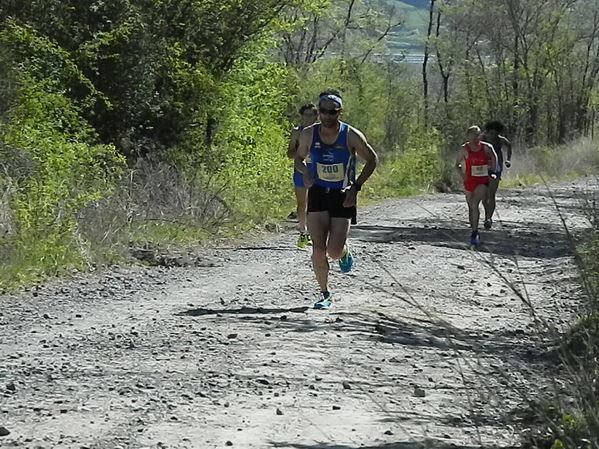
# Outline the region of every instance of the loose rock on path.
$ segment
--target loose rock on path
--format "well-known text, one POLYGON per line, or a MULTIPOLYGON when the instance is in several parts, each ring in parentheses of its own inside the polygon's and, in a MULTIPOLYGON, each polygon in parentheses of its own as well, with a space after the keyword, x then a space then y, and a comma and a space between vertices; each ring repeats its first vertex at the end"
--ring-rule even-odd
POLYGON ((338 301, 330 312, 311 309, 318 293, 310 266, 309 250, 297 250, 292 229, 245 247, 204 249, 202 267, 124 267, 55 283, 18 296, 0 296, 0 446, 22 448, 237 448, 355 449, 511 447, 518 444, 518 424, 508 420, 508 411, 523 405, 519 387, 533 395, 537 385, 542 385, 547 363, 542 356, 545 347, 528 304, 535 308, 536 319, 557 327, 565 325, 577 306, 578 289, 570 248, 553 202, 557 202, 567 224, 575 232, 588 225, 580 206, 581 191, 599 191, 598 182, 588 179, 553 185, 549 195, 545 187, 500 191, 494 230, 482 233, 481 251, 469 250, 465 202, 461 194, 432 195, 388 201, 361 212, 349 240, 356 258, 355 270, 344 276, 333 265, 332 284, 338 301))

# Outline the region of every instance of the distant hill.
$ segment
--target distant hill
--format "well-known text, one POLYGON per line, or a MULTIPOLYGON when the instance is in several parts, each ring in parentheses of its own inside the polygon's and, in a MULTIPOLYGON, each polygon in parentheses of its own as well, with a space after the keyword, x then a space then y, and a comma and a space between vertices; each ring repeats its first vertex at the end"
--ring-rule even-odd
POLYGON ((399 3, 404 3, 415 8, 420 9, 427 9, 429 5, 429 0, 393 0, 399 3))
POLYGON ((424 46, 424 38, 428 21, 428 12, 429 0, 381 0, 381 7, 383 4, 396 6, 401 12, 404 24, 391 32, 387 40, 388 46, 392 54, 418 54, 422 53, 424 46))

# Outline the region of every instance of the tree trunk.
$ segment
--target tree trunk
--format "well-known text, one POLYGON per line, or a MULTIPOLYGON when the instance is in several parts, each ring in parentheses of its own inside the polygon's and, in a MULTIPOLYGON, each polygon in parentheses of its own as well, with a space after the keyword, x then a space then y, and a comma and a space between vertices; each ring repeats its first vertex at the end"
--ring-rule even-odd
POLYGON ((432 33, 432 29, 434 20, 434 8, 436 0, 430 0, 429 11, 429 20, 425 45, 424 52, 424 57, 422 67, 423 94, 424 110, 424 120, 425 126, 428 126, 429 120, 429 100, 428 89, 429 85, 428 80, 428 71, 427 73, 430 48, 430 38, 432 33))
POLYGON ((341 52, 342 60, 347 60, 347 46, 346 42, 347 36, 347 30, 351 22, 355 0, 350 0, 343 28, 342 35, 342 47, 341 52))
MULTIPOLYGON (((442 85, 443 99, 446 107, 449 101, 449 80, 451 72, 451 60, 448 64, 447 67, 444 65, 442 56, 437 43, 436 48, 437 63, 438 63, 440 73, 442 80, 442 85)), ((437 42, 438 42, 440 34, 441 16, 441 9, 439 9, 437 13, 435 38, 436 37, 437 42)))

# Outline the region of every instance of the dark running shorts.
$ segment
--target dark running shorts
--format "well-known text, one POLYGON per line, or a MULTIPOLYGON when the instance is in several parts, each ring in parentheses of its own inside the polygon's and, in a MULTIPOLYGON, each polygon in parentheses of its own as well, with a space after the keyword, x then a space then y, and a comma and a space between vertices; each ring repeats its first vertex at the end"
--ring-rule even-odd
POLYGON ((308 204, 307 209, 308 213, 313 212, 328 212, 330 217, 339 218, 345 218, 350 219, 352 224, 357 224, 357 210, 355 206, 347 208, 343 207, 343 203, 345 199, 345 193, 337 189, 331 189, 317 185, 313 185, 308 192, 308 204))

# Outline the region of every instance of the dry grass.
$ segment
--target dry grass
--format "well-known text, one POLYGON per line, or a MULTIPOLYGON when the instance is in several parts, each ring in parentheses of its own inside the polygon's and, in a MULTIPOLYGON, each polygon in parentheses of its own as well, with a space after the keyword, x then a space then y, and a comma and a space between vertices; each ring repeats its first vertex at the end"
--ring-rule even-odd
POLYGON ((506 169, 502 187, 519 187, 534 184, 542 183, 546 180, 555 180, 570 179, 582 176, 589 176, 595 174, 599 171, 599 141, 586 137, 582 137, 574 141, 554 148, 540 146, 524 150, 522 145, 516 145, 512 159, 513 165, 511 169, 506 169))
POLYGON ((72 256, 69 260, 63 259, 58 263, 65 266, 51 266, 53 259, 40 254, 43 248, 34 244, 28 249, 26 244, 15 242, 18 235, 11 206, 17 190, 19 174, 26 165, 13 158, 4 160, 4 174, 0 179, 0 264, 0 284, 7 286, 25 284, 35 281, 45 274, 56 273, 65 269, 90 267, 130 258, 132 248, 148 245, 167 251, 172 247, 194 245, 206 240, 216 230, 232 221, 233 213, 221 197, 222 187, 218 187, 217 180, 206 176, 185 177, 179 169, 166 163, 140 159, 134 167, 130 168, 110 195, 87 205, 73 217, 75 225, 72 230, 72 234, 65 242, 72 256))
POLYGON ((77 217, 80 232, 84 240, 90 243, 93 247, 107 249, 109 253, 123 255, 131 244, 141 241, 148 241, 158 243, 183 243, 187 240, 196 242, 212 230, 229 222, 234 214, 220 196, 222 190, 216 187, 213 179, 207 178, 186 179, 177 168, 162 162, 154 162, 141 158, 122 180, 115 192, 108 198, 95 202, 84 209, 77 217))
MULTIPOLYGON (((560 214, 565 235, 574 251, 574 258, 577 264, 581 289, 580 297, 571 299, 580 303, 579 310, 568 329, 559 329, 540 317, 530 301, 524 296, 520 298, 528 304, 537 324, 537 334, 542 337, 543 346, 554 348, 547 359, 546 383, 536 390, 521 391, 517 384, 506 382, 509 387, 521 394, 522 401, 529 404, 528 416, 532 421, 532 426, 525 434, 525 446, 542 449, 599 449, 599 291, 597 287, 599 283, 599 214, 597 191, 579 193, 578 202, 585 209, 591 230, 581 244, 579 238, 572 235, 555 199, 554 203, 560 214), (528 400, 532 396, 538 397, 533 401, 528 400)), ((589 146, 582 151, 573 153, 570 160, 583 166, 590 161, 581 156, 588 155, 589 146)), ((510 282, 505 283, 513 292, 526 290, 510 282)))

